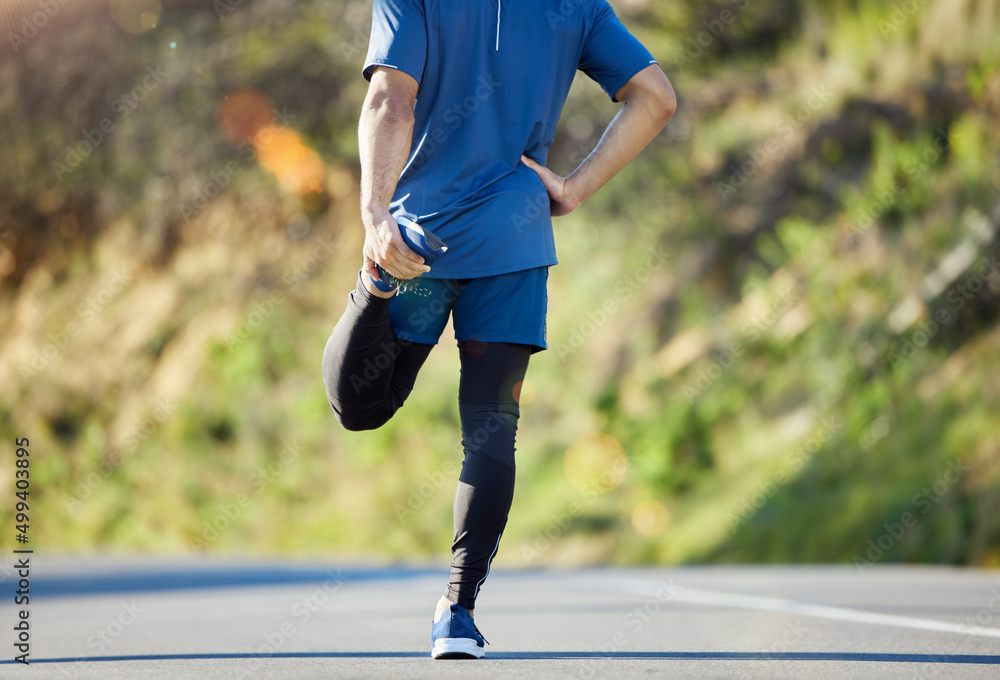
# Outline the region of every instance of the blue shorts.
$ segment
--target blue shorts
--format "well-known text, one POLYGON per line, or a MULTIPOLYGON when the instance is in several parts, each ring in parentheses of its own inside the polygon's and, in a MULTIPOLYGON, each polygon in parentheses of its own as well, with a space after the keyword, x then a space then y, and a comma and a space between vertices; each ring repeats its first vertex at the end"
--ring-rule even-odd
POLYGON ((419 290, 397 293, 390 302, 389 311, 393 331, 399 339, 424 344, 436 344, 453 312, 456 341, 499 342, 530 345, 535 353, 546 348, 547 277, 548 266, 489 277, 466 279, 439 279, 419 278, 413 282, 419 290))

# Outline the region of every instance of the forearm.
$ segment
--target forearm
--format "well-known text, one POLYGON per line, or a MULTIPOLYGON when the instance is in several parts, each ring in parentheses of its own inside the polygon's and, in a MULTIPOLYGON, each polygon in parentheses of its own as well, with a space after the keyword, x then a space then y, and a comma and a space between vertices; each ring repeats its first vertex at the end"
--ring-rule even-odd
POLYGON ((369 94, 362 111, 359 127, 359 146, 361 169, 361 211, 367 227, 371 217, 387 211, 399 178, 410 152, 414 120, 412 108, 407 102, 383 93, 374 92, 369 94))
POLYGON ((663 128, 672 114, 672 110, 665 110, 649 101, 639 99, 625 104, 608 127, 594 150, 567 179, 567 190, 581 203, 591 196, 636 157, 663 128))

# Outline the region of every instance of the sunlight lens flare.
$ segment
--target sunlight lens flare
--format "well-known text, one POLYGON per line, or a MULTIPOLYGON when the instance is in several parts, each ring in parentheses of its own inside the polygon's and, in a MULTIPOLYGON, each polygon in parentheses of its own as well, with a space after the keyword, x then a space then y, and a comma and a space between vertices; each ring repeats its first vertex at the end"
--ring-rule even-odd
POLYGON ((534 385, 527 381, 520 381, 513 386, 512 395, 517 402, 521 405, 528 405, 534 401, 536 394, 536 389, 534 385))
POLYGON ((667 529, 670 519, 670 512, 663 503, 657 500, 645 500, 636 505, 631 515, 632 525, 636 532, 647 538, 653 538, 661 534, 667 529))
POLYGON ((588 494, 603 494, 617 487, 623 481, 627 468, 627 459, 622 445, 612 436, 601 432, 592 432, 580 436, 569 445, 564 455, 564 468, 566 476, 573 485, 582 492, 588 494))
POLYGON ((275 106, 268 96, 256 89, 244 89, 231 92, 219 103, 216 112, 216 124, 221 134, 232 143, 240 146, 248 144, 252 145, 255 158, 262 167, 274 175, 283 189, 295 195, 321 194, 324 190, 325 165, 317 152, 305 144, 299 133, 288 127, 275 123, 275 106))
POLYGON ((271 99, 257 89, 244 89, 231 92, 225 96, 216 109, 216 124, 221 134, 228 140, 237 145, 253 141, 258 132, 271 124, 274 106, 271 99))
POLYGON ((145 33, 155 28, 159 24, 162 8, 160 0, 111 0, 109 9, 113 20, 119 27, 128 32, 135 34, 145 33))
POLYGON ((317 152, 305 145, 299 134, 290 128, 269 125, 258 132, 253 139, 260 165, 276 176, 280 184, 286 191, 298 195, 303 195, 323 192, 324 164, 317 152))

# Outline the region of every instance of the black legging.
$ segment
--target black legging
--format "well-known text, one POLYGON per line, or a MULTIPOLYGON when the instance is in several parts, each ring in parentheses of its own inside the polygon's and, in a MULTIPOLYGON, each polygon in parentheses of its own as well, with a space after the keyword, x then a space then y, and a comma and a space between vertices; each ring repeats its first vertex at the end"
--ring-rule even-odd
MULTIPOLYGON (((527 345, 503 343, 459 342, 461 370, 459 401, 464 459, 455 498, 451 575, 446 596, 451 601, 472 610, 481 585, 486 578, 507 520, 513 494, 515 473, 514 446, 519 409, 513 388, 523 380, 532 348, 527 345)), ((323 375, 329 402, 339 422, 349 431, 379 428, 400 408, 413 388, 415 378, 433 346, 396 339, 391 327, 388 311, 389 300, 371 296, 359 279, 356 290, 349 294, 347 309, 331 333, 323 355, 323 375)))

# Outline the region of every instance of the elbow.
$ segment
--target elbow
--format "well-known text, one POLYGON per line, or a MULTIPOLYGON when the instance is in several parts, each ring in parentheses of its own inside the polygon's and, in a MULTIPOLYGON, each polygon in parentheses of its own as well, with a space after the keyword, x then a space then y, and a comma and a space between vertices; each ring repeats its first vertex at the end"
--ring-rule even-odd
POLYGON ((661 125, 661 127, 666 125, 673 116, 676 111, 677 105, 677 101, 675 93, 672 87, 667 83, 665 87, 661 89, 656 98, 656 108, 657 118, 661 125))
POLYGON ((675 113, 677 106, 676 96, 672 86, 664 75, 655 82, 649 83, 640 91, 636 93, 635 102, 644 112, 649 121, 659 130, 665 126, 675 113))
POLYGON ((655 130, 655 134, 664 128, 675 113, 677 104, 672 90, 652 92, 646 97, 641 105, 647 119, 655 130))

